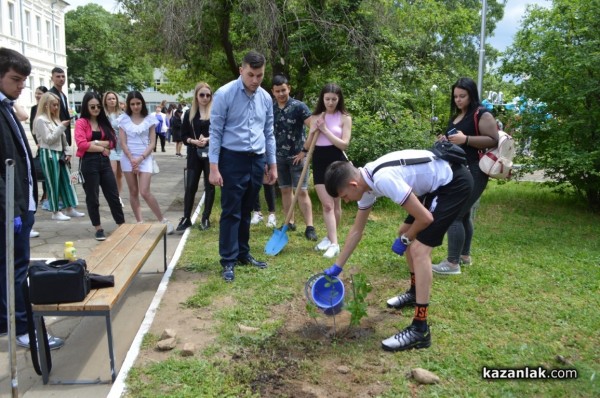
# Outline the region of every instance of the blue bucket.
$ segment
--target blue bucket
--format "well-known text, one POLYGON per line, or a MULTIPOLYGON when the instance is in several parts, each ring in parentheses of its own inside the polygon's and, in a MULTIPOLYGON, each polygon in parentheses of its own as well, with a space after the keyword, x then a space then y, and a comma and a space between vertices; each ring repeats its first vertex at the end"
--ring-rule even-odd
POLYGON ((320 273, 313 276, 308 280, 305 286, 305 294, 308 300, 321 310, 324 314, 329 316, 338 314, 342 309, 344 302, 345 289, 342 281, 336 277, 328 277, 324 274, 320 273))

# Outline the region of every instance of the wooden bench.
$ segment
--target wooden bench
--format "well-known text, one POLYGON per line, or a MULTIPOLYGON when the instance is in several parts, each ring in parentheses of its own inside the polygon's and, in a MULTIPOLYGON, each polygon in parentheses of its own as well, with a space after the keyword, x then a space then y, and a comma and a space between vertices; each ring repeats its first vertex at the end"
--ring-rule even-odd
MULTIPOLYGON (((41 320, 43 316, 104 316, 106 321, 106 328, 110 361, 111 381, 115 382, 116 376, 112 332, 111 311, 124 295, 136 275, 162 238, 164 243, 164 271, 167 267, 166 250, 166 224, 123 224, 104 241, 95 248, 90 255, 85 258, 89 272, 102 275, 114 275, 114 288, 92 289, 82 302, 58 304, 32 305, 32 310, 37 336, 42 336, 41 320)), ((47 385, 49 377, 49 371, 46 360, 51 353, 45 351, 42 344, 39 350, 43 382, 47 385)), ((73 382, 61 382, 61 384, 77 384, 86 383, 84 380, 73 382)), ((89 383, 96 383, 99 381, 89 381, 89 383)))

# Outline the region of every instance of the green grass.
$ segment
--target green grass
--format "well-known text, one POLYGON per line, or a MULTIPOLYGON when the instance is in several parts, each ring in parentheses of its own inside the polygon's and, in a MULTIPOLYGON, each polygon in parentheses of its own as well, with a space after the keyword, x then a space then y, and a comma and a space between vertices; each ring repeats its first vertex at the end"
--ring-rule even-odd
MULTIPOLYGON (((377 203, 363 239, 342 275, 347 284, 349 267, 354 267, 366 275, 373 288, 367 299, 372 317, 363 319, 361 326, 366 332, 355 338, 332 339, 306 332, 314 322, 304 310, 303 291, 305 280, 332 264, 312 249, 314 243, 304 240, 301 218, 297 232, 288 231, 289 243, 278 256, 270 258, 268 269, 237 268, 235 282, 227 285, 221 281, 218 251, 218 228, 203 232, 194 230, 178 266, 192 271, 206 273, 207 280, 185 304, 191 307, 212 306, 227 296, 233 304, 219 307, 214 316, 219 337, 211 347, 193 359, 174 358, 134 369, 128 380, 129 396, 199 397, 295 396, 289 385, 289 379, 300 380, 326 391, 347 394, 360 386, 372 387, 380 397, 418 396, 427 397, 524 397, 600 396, 600 215, 588 212, 584 204, 568 197, 558 195, 538 184, 512 182, 502 185, 492 181, 485 192, 477 215, 472 253, 475 265, 463 268, 462 276, 434 277, 429 316, 433 343, 430 349, 391 354, 381 352, 380 341, 411 322, 412 310, 396 313, 384 308, 386 299, 407 288, 409 275, 404 260, 390 252, 390 246, 406 213, 387 199, 377 203), (517 367, 577 368, 580 378, 570 381, 486 381, 481 378, 482 366, 508 368, 517 367), (441 384, 417 387, 405 374, 415 367, 426 368, 441 377, 441 384), (287 327, 292 311, 282 310, 291 303, 305 312, 305 328, 291 333, 287 327), (258 327, 260 331, 254 334, 239 334, 236 324, 258 327), (336 363, 351 367, 350 374, 341 375, 334 370, 336 363), (557 361, 558 354, 574 365, 565 365, 557 361)), ((252 253, 261 259, 265 244, 272 233, 264 227, 252 227, 252 253)), ((340 238, 342 243, 357 210, 354 203, 345 206, 340 238)), ((313 196, 315 223, 320 237, 324 234, 318 200, 313 196)), ((444 258, 446 245, 434 250, 434 263, 444 258)), ((320 317, 317 321, 322 326, 326 320, 320 317)))

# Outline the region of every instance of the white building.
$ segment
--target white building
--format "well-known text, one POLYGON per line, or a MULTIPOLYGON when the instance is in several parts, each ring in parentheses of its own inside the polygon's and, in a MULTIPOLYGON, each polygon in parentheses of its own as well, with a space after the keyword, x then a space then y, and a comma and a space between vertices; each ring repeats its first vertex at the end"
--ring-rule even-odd
MULTIPOLYGON (((18 101, 23 106, 28 109, 35 104, 34 92, 36 87, 41 86, 51 87, 51 70, 55 67, 62 68, 68 76, 65 40, 65 25, 64 21, 65 9, 70 4, 61 0, 0 0, 0 46, 15 50, 26 56, 32 64, 32 71, 26 86, 18 101)), ((68 87, 68 80, 64 88, 68 87)), ((70 93, 66 93, 71 100, 70 93)))
MULTIPOLYGON (((35 104, 34 91, 38 86, 52 87, 51 76, 51 70, 55 67, 60 67, 66 72, 67 80, 63 89, 69 100, 70 105, 78 109, 84 94, 78 87, 70 90, 69 75, 67 64, 65 30, 65 12, 70 3, 60 0, 0 0, 0 46, 15 50, 26 56, 32 64, 32 70, 25 88, 17 102, 28 110, 35 104)), ((164 100, 170 103, 176 102, 177 96, 160 93, 157 89, 165 80, 163 73, 160 69, 155 69, 153 86, 143 91, 145 99, 151 112, 154 110, 153 105, 157 104, 164 100)), ((187 97, 193 97, 193 87, 191 92, 185 93, 187 97)), ((126 93, 121 93, 124 100, 126 93)))

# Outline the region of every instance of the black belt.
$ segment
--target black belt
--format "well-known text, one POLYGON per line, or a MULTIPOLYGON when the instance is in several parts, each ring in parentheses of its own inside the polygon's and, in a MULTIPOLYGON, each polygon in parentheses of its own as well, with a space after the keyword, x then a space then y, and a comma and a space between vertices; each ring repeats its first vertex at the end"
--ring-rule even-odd
POLYGON ((265 154, 263 153, 259 153, 248 151, 236 151, 228 149, 229 148, 222 147, 222 151, 223 150, 233 153, 237 155, 252 157, 262 156, 265 154))

